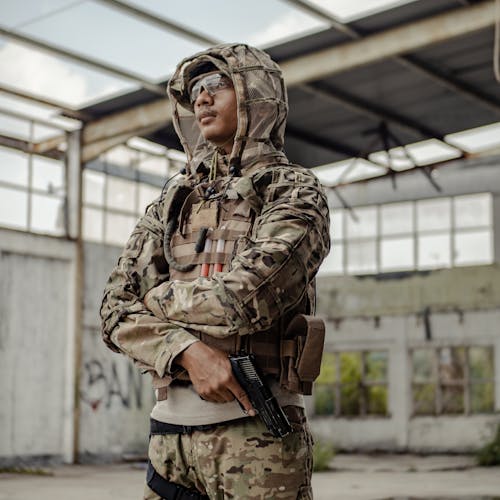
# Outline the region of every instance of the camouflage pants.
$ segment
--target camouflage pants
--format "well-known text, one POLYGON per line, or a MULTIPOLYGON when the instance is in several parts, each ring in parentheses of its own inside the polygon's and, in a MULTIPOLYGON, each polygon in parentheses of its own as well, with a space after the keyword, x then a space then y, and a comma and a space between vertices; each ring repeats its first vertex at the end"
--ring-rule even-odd
MULTIPOLYGON (((245 500, 272 499, 294 499, 305 500, 312 499, 311 479, 312 467, 312 438, 302 411, 300 408, 301 417, 296 422, 290 421, 295 431, 283 438, 274 438, 267 430, 259 418, 248 418, 225 425, 219 425, 208 431, 196 431, 190 434, 151 435, 149 448, 149 458, 158 473, 170 481, 204 493, 212 500, 227 499, 245 500)), ((144 500, 160 500, 159 496, 146 486, 144 500)))

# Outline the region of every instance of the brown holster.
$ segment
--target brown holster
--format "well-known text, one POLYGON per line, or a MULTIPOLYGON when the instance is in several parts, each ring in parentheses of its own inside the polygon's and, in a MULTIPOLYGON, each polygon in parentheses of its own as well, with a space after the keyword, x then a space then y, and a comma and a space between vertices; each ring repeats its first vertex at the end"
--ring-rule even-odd
POLYGON ((307 395, 312 395, 312 384, 319 374, 324 344, 325 330, 324 322, 319 318, 302 314, 298 314, 293 318, 285 332, 281 345, 281 364, 280 385, 290 391, 307 395))

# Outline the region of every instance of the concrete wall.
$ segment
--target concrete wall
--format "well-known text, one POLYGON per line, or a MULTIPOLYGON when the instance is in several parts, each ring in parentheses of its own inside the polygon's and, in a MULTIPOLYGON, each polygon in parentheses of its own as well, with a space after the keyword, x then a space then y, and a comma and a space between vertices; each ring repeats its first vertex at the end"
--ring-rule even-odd
POLYGON ((29 457, 49 456, 56 460, 70 460, 72 449, 73 400, 73 384, 74 306, 72 284, 74 280, 74 247, 67 242, 52 238, 42 238, 12 231, 0 232, 0 343, 0 462, 8 461, 13 457, 29 457))
MULTIPOLYGON (((318 279, 318 313, 327 320, 327 339, 325 349, 332 351, 387 350, 389 354, 389 418, 354 418, 312 417, 312 428, 317 437, 345 449, 362 449, 409 450, 421 452, 451 451, 455 452, 475 450, 491 438, 500 420, 500 248, 500 176, 498 172, 499 158, 461 163, 439 169, 437 180, 443 190, 439 194, 420 172, 406 174, 397 178, 397 189, 393 188, 389 180, 373 181, 367 184, 352 185, 342 189, 342 195, 353 207, 387 202, 484 192, 493 192, 494 246, 495 263, 491 265, 438 270, 434 271, 366 276, 324 276, 318 279), (495 360, 495 413, 487 415, 423 417, 411 417, 411 398, 409 350, 415 347, 493 345, 495 360), (431 340, 426 339, 422 315, 428 307, 429 312, 431 340)), ((334 211, 339 205, 339 200, 332 195, 331 201, 334 211)), ((308 402, 309 414, 313 415, 313 400, 308 402)))
POLYGON ((82 366, 80 382, 80 398, 81 418, 79 440, 79 450, 82 460, 89 460, 118 457, 128 454, 146 454, 149 430, 149 413, 154 402, 154 395, 148 375, 142 375, 136 367, 125 357, 109 350, 101 340, 99 310, 104 286, 111 270, 116 262, 121 249, 95 244, 86 244, 84 248, 86 276, 85 283, 85 292, 82 366))
MULTIPOLYGON (((383 316, 378 319, 370 318, 327 319, 327 336, 325 349, 331 351, 387 350, 389 354, 388 381, 389 391, 389 416, 357 418, 311 417, 311 423, 315 435, 323 441, 330 442, 339 448, 351 450, 409 450, 421 452, 464 451, 475 450, 491 438, 500 419, 498 414, 465 416, 411 417, 411 398, 409 349, 427 346, 493 345, 495 353, 495 379, 500 381, 500 336, 497 328, 500 323, 500 308, 494 311, 470 311, 463 314, 453 313, 434 313, 430 316, 432 336, 432 341, 426 340, 422 319, 417 315, 383 316)), ((495 388, 496 412, 500 412, 500 383, 495 388)), ((313 402, 310 401, 309 415, 313 415, 313 402)))
POLYGON ((145 454, 147 447, 149 416, 154 397, 149 380, 126 358, 107 349, 101 339, 98 313, 104 284, 119 254, 118 248, 90 244, 84 246, 85 266, 81 339, 81 364, 77 401, 79 410, 75 413, 75 372, 79 330, 74 323, 78 305, 75 243, 59 239, 0 229, 0 368, 0 464, 12 465, 24 461, 72 462, 75 450, 80 461, 113 459, 128 454, 145 454), (75 417, 79 419, 76 441, 74 434, 75 417))

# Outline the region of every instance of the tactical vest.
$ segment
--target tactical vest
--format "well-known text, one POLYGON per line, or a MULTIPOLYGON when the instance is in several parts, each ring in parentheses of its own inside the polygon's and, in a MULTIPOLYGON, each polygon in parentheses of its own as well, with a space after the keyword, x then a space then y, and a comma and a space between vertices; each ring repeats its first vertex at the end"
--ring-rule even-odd
MULTIPOLYGON (((233 187, 238 178, 232 179, 225 177, 211 187, 200 185, 187 194, 180 209, 170 213, 170 217, 177 217, 177 221, 167 220, 166 243, 165 253, 170 266, 170 279, 188 281, 203 276, 210 280, 214 273, 230 271, 233 258, 243 247, 252 230, 253 223, 258 214, 248 199, 241 196, 233 187), (213 195, 207 198, 207 187, 213 195)), ((282 368, 282 334, 293 317, 299 312, 306 312, 308 300, 305 296, 304 304, 290 312, 288 317, 281 318, 281 322, 268 330, 245 336, 235 335, 222 339, 198 332, 190 332, 206 344, 229 353, 245 352, 254 354, 257 363, 263 373, 279 378, 282 368)))

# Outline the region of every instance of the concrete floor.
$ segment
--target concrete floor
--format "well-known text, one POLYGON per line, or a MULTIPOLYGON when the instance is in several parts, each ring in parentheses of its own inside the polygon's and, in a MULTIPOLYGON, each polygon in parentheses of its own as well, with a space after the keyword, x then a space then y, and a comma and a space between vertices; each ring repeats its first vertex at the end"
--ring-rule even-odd
MULTIPOLYGON (((475 468, 472 458, 465 456, 445 456, 419 457, 407 455, 386 455, 376 456, 354 455, 338 455, 332 463, 333 471, 313 474, 314 500, 410 500, 414 498, 430 500, 500 500, 500 467, 486 468, 475 468)), ((0 474, 0 500, 139 500, 142 496, 142 486, 144 478, 144 464, 115 464, 111 465, 80 465, 59 467, 49 470, 51 475, 19 474, 6 473, 0 474)))

